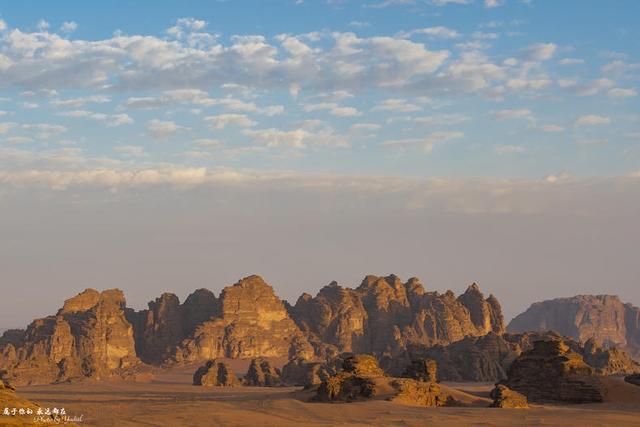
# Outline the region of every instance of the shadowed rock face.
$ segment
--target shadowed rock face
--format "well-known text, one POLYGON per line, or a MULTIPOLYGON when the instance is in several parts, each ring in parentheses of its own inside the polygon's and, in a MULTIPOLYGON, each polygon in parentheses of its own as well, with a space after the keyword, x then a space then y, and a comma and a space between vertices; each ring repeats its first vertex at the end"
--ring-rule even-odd
POLYGON ((214 360, 208 361, 195 372, 193 379, 193 384, 199 386, 227 387, 240 386, 241 383, 226 363, 222 362, 218 362, 214 360))
POLYGON ((397 276, 392 275, 387 277, 367 276, 357 289, 342 288, 334 282, 320 290, 315 298, 306 294, 299 298, 295 306, 290 308, 290 313, 300 328, 310 336, 310 341, 316 348, 316 352, 322 355, 335 355, 345 352, 372 353, 377 355, 388 354, 394 356, 404 353, 408 348, 430 346, 441 343, 446 344, 460 340, 469 335, 478 336, 491 332, 502 333, 504 328, 500 306, 493 296, 485 300, 475 283, 458 299, 451 293, 426 292, 418 279, 413 278, 403 284, 397 276))
POLYGON ((509 368, 508 377, 502 384, 524 395, 531 401, 540 402, 554 401, 576 403, 603 402, 606 390, 595 375, 592 368, 584 362, 583 358, 560 339, 536 341, 532 349, 522 354, 509 368))
POLYGON ((244 378, 244 384, 248 386, 269 387, 274 387, 282 385, 282 381, 280 375, 280 371, 271 365, 269 361, 261 358, 257 358, 252 360, 248 369, 247 373, 244 378))
POLYGON ((108 290, 101 293, 90 289, 66 301, 57 315, 35 320, 18 340, 17 334, 10 339, 4 339, 0 369, 7 371, 5 377, 15 384, 29 384, 58 382, 82 378, 102 379, 112 377, 126 377, 134 374, 140 360, 136 356, 132 326, 126 319, 124 310, 125 300, 121 290, 108 290))
POLYGON ((580 341, 584 342, 593 337, 606 346, 617 346, 623 348, 634 357, 640 358, 640 309, 630 304, 623 304, 617 296, 605 295, 581 295, 573 297, 549 300, 533 304, 528 310, 514 318, 509 324, 507 330, 513 333, 519 333, 529 331, 541 331, 552 330, 580 341))

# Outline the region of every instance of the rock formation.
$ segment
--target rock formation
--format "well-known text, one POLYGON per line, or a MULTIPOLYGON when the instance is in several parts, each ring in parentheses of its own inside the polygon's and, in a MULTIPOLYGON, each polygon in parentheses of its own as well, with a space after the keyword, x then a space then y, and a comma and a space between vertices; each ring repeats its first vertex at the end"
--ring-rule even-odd
POLYGON ((308 335, 318 354, 325 357, 334 356, 343 352, 368 353, 380 357, 386 354, 395 357, 403 354, 407 349, 415 347, 428 347, 437 344, 448 344, 462 339, 466 336, 481 336, 489 332, 502 333, 504 328, 500 306, 494 297, 485 299, 475 283, 457 299, 451 291, 441 294, 434 292, 426 292, 418 279, 413 278, 403 284, 397 276, 392 275, 387 277, 367 276, 357 289, 344 288, 333 282, 319 291, 316 298, 304 293, 290 310, 291 315, 301 329, 308 335))
POLYGON ((323 381, 327 379, 330 375, 335 374, 335 370, 331 369, 326 363, 316 362, 305 361, 304 359, 296 358, 291 360, 282 367, 281 378, 286 385, 293 386, 303 386, 308 387, 320 384, 323 381))
POLYGON ((429 407, 444 406, 447 404, 447 398, 441 392, 440 385, 434 382, 427 382, 404 378, 395 380, 390 384, 397 390, 397 394, 389 399, 394 402, 410 405, 429 407))
POLYGON ((594 374, 593 369, 586 364, 581 356, 572 350, 560 339, 535 341, 532 349, 524 353, 513 362, 508 372, 508 378, 502 382, 507 387, 525 395, 530 401, 539 402, 546 402, 550 401, 576 403, 603 402, 606 392, 600 380, 594 374))
POLYGON ((361 354, 349 355, 342 360, 342 370, 336 374, 331 376, 322 382, 318 388, 315 400, 322 401, 338 401, 349 402, 364 399, 370 399, 376 395, 377 391, 375 379, 377 378, 384 377, 384 372, 378 365, 377 361, 373 356, 361 354))
POLYGON ((261 358, 257 358, 252 360, 248 369, 247 373, 244 378, 244 384, 248 386, 267 387, 275 387, 283 385, 282 383, 280 371, 271 365, 269 361, 261 358))
POLYGON ((629 375, 624 378, 625 381, 631 384, 638 386, 640 386, 640 374, 632 374, 634 375, 629 375))
POLYGON ((240 386, 241 382, 235 375, 226 363, 213 360, 209 360, 202 366, 198 368, 193 377, 193 385, 202 386, 227 387, 240 386))
POLYGON ((522 394, 510 389, 502 384, 497 384, 495 388, 491 392, 490 397, 494 400, 490 407, 501 408, 510 408, 525 409, 529 408, 527 397, 522 394))
POLYGON ((569 338, 560 335, 554 332, 529 332, 522 334, 507 334, 499 335, 492 333, 479 337, 468 337, 460 341, 444 346, 440 345, 414 352, 413 356, 430 358, 436 361, 438 368, 438 377, 445 381, 468 381, 495 382, 506 378, 508 369, 516 358, 533 347, 533 342, 542 339, 561 339, 575 352, 581 355, 586 363, 599 375, 605 375, 626 374, 640 371, 640 365, 631 359, 627 353, 618 349, 601 347, 595 340, 591 340, 583 345, 569 338))
POLYGON ((267 284, 258 276, 250 276, 223 290, 218 303, 219 308, 212 318, 201 323, 177 348, 175 358, 179 362, 192 362, 223 357, 238 358, 267 357, 297 357, 312 358, 314 354, 313 349, 304 335, 289 316, 282 301, 275 294, 272 287, 267 284))
POLYGON ((36 384, 58 382, 82 378, 102 379, 112 377, 128 377, 134 375, 140 360, 136 356, 132 326, 125 317, 125 300, 121 290, 108 290, 101 293, 88 289, 75 297, 65 301, 63 308, 54 316, 35 320, 20 337, 16 332, 10 337, 3 336, 0 350, 2 355, 0 370, 6 371, 4 377, 16 384, 36 384))
POLYGON ((542 331, 553 330, 582 342, 586 342, 589 338, 594 338, 607 347, 617 346, 624 349, 634 357, 640 358, 640 309, 630 304, 623 304, 617 296, 605 295, 582 295, 568 298, 561 298, 534 303, 523 313, 515 317, 508 326, 507 331, 514 333, 519 333, 529 331, 542 331))
POLYGON ((420 381, 429 382, 437 382, 437 363, 431 359, 419 358, 411 361, 410 365, 405 369, 402 376, 420 381))

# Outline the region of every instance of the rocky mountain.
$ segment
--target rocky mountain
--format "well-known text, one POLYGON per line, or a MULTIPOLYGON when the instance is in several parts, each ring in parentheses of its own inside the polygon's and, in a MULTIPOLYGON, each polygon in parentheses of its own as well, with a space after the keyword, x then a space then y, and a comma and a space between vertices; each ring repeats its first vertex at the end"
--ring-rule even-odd
POLYGON ((605 295, 580 295, 568 298, 561 298, 534 303, 523 313, 515 317, 509 324, 507 328, 508 332, 517 333, 529 331, 542 331, 553 330, 582 342, 594 338, 606 346, 616 346, 624 349, 636 358, 640 358, 640 308, 621 302, 617 296, 605 295))

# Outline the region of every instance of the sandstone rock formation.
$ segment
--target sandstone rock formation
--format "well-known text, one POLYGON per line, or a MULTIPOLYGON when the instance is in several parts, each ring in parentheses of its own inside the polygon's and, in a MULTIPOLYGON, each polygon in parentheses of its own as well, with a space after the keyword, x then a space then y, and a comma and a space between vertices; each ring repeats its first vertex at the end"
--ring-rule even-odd
POLYGON ((193 385, 202 386, 227 387, 240 386, 241 382, 235 375, 226 363, 213 360, 209 360, 202 366, 198 368, 193 377, 193 385))
POLYGON ((522 394, 510 389, 502 384, 497 384, 495 388, 492 390, 490 395, 494 402, 489 407, 502 408, 513 408, 524 409, 529 408, 527 397, 522 394))
POLYGON ((392 382, 392 386, 397 390, 397 394, 390 399, 391 401, 404 404, 428 407, 446 406, 447 402, 447 398, 441 392, 440 385, 434 382, 427 382, 410 379, 398 379, 392 382))
POLYGON ((377 395, 376 378, 384 377, 384 372, 378 365, 377 360, 373 356, 361 354, 356 355, 348 355, 342 359, 342 370, 336 374, 329 377, 322 382, 318 388, 315 400, 322 401, 338 401, 349 402, 364 399, 369 399, 377 395))
POLYGON ((438 344, 448 344, 462 339, 466 336, 482 336, 491 331, 500 334, 504 329, 500 306, 494 297, 485 299, 475 284, 457 299, 453 293, 426 292, 419 280, 414 278, 404 283, 396 276, 392 275, 387 277, 367 276, 357 289, 344 288, 333 282, 319 291, 316 298, 304 293, 290 310, 291 315, 301 329, 308 335, 318 354, 324 357, 331 357, 343 352, 366 353, 380 357, 387 355, 392 358, 401 356, 409 349, 416 347, 428 347, 438 344))
POLYGON ((269 361, 261 358, 257 358, 252 360, 248 369, 247 373, 244 378, 244 384, 248 386, 267 387, 275 387, 283 385, 281 377, 280 371, 271 365, 269 361))
POLYGON ((535 341, 532 349, 524 353, 513 362, 508 372, 508 378, 502 382, 506 386, 527 396, 528 400, 536 402, 546 402, 550 401, 574 403, 603 402, 606 392, 601 382, 594 374, 593 369, 586 364, 581 356, 572 350, 560 339, 535 341))
POLYGON ((128 377, 134 375, 140 362, 136 355, 132 326, 125 317, 125 300, 121 291, 114 289, 101 292, 89 289, 65 302, 63 308, 54 316, 35 320, 22 335, 16 333, 9 337, 3 336, 3 341, 0 345, 1 359, 0 370, 5 371, 4 377, 16 384, 37 384, 58 382, 81 378, 102 379, 112 377, 128 377))
POLYGON ((179 362, 192 362, 223 357, 238 358, 269 357, 297 357, 312 358, 314 354, 313 349, 304 335, 289 316, 282 301, 278 299, 272 288, 258 276, 250 276, 223 290, 218 302, 218 308, 211 319, 205 321, 195 328, 176 350, 175 360, 179 362))
POLYGON ((437 363, 432 359, 419 358, 411 361, 410 365, 405 369, 402 376, 420 381, 429 382, 437 382, 437 363))
POLYGON ((607 347, 616 346, 623 348, 634 357, 640 358, 640 309, 630 304, 623 304, 617 296, 605 295, 580 295, 575 297, 561 298, 534 303, 523 313, 515 317, 508 326, 507 331, 514 333, 553 330, 582 342, 586 342, 589 338, 594 338, 607 347))
POLYGON ((300 358, 296 358, 291 360, 282 367, 281 378, 284 384, 291 386, 303 386, 308 387, 320 384, 323 381, 333 374, 335 374, 335 370, 330 368, 327 364, 319 362, 311 362, 300 358))

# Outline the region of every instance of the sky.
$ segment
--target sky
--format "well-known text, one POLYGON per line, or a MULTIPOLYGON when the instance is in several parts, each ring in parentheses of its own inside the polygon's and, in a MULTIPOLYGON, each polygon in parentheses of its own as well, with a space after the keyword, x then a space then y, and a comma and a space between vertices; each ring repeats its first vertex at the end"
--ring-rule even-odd
POLYGON ((25 326, 32 318, 54 313, 64 300, 87 287, 124 289, 130 305, 139 308, 166 290, 182 298, 198 286, 218 290, 249 274, 262 274, 281 297, 293 302, 301 292, 314 293, 332 280, 355 287, 366 274, 398 274, 404 279, 418 275, 429 290, 462 292, 472 281, 501 300, 508 319, 538 300, 581 293, 611 293, 639 306, 640 176, 640 4, 636 1, 466 0, 113 1, 0 2, 0 289, 8 297, 1 302, 0 327, 25 326))

